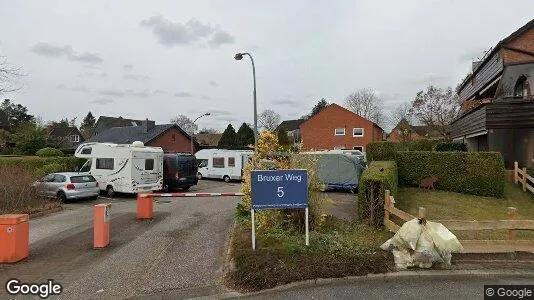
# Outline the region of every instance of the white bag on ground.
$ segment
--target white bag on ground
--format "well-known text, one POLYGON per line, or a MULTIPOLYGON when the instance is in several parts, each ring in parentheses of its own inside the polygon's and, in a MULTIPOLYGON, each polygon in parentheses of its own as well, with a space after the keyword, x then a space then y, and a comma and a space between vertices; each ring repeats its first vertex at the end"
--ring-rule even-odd
POLYGON ((456 236, 440 223, 432 222, 427 222, 427 227, 437 248, 442 251, 453 252, 460 252, 464 250, 461 244, 458 240, 456 236))
POLYGON ((412 250, 416 250, 418 240, 421 234, 422 229, 422 225, 420 224, 418 219, 413 219, 413 220, 405 222, 402 226, 397 232, 392 239, 392 245, 398 248, 408 248, 412 250))

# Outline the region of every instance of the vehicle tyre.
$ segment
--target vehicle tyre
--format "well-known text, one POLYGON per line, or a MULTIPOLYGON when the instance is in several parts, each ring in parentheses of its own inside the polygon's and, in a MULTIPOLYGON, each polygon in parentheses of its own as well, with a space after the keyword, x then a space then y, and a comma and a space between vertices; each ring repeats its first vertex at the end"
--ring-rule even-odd
POLYGON ((183 191, 187 191, 192 187, 190 186, 185 186, 187 187, 183 187, 182 189, 183 191))
POLYGON ((199 180, 202 179, 202 175, 199 171, 197 174, 197 177, 199 180))
POLYGON ((57 197, 58 201, 61 203, 66 203, 67 201, 67 199, 66 194, 62 192, 58 192, 57 197))
POLYGON ((106 196, 111 197, 109 198, 113 198, 115 196, 115 192, 112 186, 107 186, 106 191, 106 196))
POLYGON ((227 175, 226 174, 223 178, 223 180, 227 183, 231 182, 230 181, 230 177, 227 175))
POLYGON ((89 197, 90 200, 94 200, 98 199, 98 196, 93 196, 89 197))
POLYGON ((163 191, 164 193, 168 193, 170 190, 169 185, 164 185, 163 187, 163 191))

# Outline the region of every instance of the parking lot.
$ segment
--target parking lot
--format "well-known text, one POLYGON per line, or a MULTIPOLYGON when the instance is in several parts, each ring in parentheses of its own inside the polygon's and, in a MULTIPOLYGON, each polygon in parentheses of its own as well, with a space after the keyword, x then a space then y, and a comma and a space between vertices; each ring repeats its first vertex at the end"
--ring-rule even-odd
MULTIPOLYGON (((225 252, 226 235, 232 224, 235 207, 240 197, 182 198, 159 198, 154 201, 154 221, 136 221, 136 204, 135 197, 120 196, 112 199, 102 198, 92 201, 83 201, 66 204, 63 211, 30 220, 30 254, 27 260, 19 263, 0 265, 0 282, 4 283, 12 277, 27 283, 39 283, 51 279, 63 286, 62 299, 115 298, 125 298, 169 293, 178 298, 204 296, 224 292, 220 280, 225 252), (93 204, 111 203, 111 244, 106 249, 93 250, 93 204)), ((198 185, 191 188, 190 192, 238 192, 241 184, 201 180, 198 185)), ((0 299, 8 298, 3 287, 0 291, 0 299)))

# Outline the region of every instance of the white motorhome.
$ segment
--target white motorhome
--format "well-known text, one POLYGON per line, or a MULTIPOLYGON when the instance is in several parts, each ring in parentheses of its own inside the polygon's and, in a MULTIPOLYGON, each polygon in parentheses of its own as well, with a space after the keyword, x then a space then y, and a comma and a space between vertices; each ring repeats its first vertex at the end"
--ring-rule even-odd
POLYGON ((100 190, 105 191, 109 197, 113 197, 116 192, 125 193, 130 193, 147 192, 161 190, 163 186, 163 162, 164 152, 162 148, 158 147, 147 147, 141 142, 137 141, 131 144, 97 143, 84 143, 78 146, 75 152, 75 157, 88 159, 79 171, 88 173, 94 176, 99 184, 100 190))
POLYGON ((247 150, 233 150, 211 149, 204 149, 194 153, 199 163, 198 170, 198 178, 207 178, 222 179, 226 182, 230 182, 230 180, 242 180, 243 169, 245 168, 253 154, 253 151, 247 150))

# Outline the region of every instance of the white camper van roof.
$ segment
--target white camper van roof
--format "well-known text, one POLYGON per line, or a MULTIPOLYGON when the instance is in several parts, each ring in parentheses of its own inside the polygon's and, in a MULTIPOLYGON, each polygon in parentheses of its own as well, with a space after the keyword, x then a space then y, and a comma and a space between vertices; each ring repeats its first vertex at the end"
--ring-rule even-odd
POLYGON ((111 151, 115 152, 123 150, 128 152, 132 151, 136 152, 155 153, 163 153, 163 149, 160 147, 153 147, 141 145, 124 144, 106 143, 88 142, 90 143, 83 143, 78 146, 75 152, 75 157, 84 158, 88 158, 93 157, 96 155, 101 155, 107 151, 111 151), (81 152, 85 149, 91 149, 88 154, 81 152))

